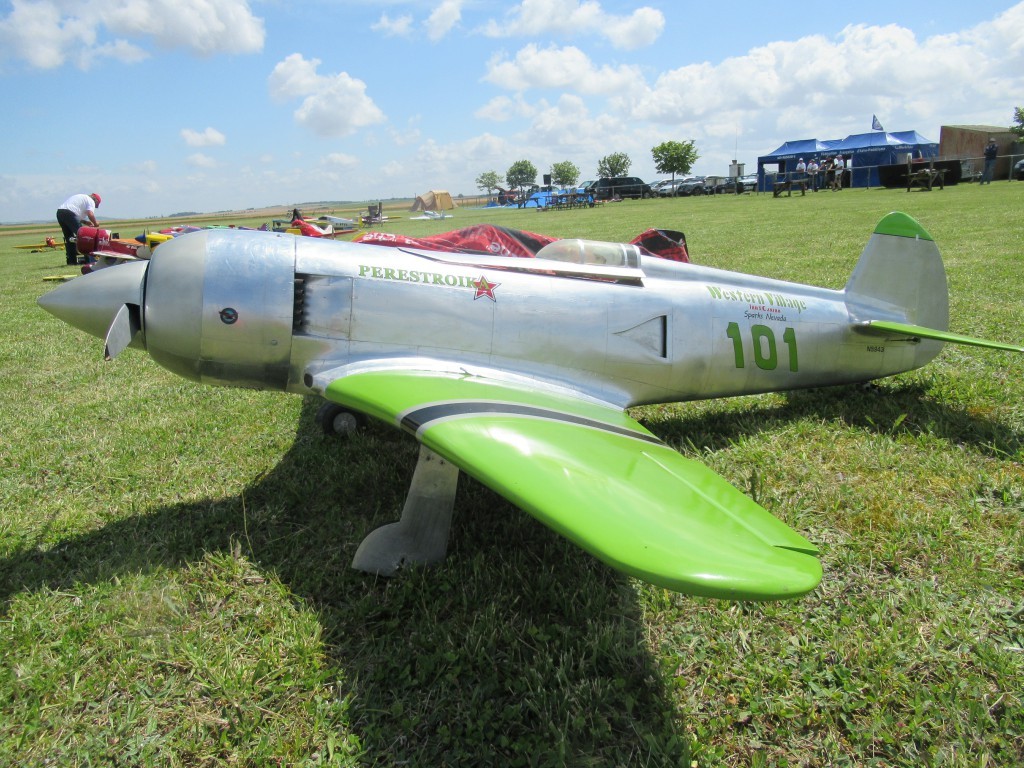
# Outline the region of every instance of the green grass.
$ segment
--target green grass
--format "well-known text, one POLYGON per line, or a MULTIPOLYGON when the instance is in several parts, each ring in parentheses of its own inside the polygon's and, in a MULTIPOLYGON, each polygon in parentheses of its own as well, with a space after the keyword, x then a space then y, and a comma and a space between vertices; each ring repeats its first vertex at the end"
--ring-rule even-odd
MULTIPOLYGON (((378 581, 349 569, 362 535, 397 516, 417 457, 413 439, 380 425, 340 444, 321 437, 313 421, 317 403, 285 394, 206 388, 175 378, 136 350, 103 364, 100 343, 54 320, 35 306, 47 275, 65 272, 62 253, 31 254, 11 247, 57 233, 56 226, 0 231, 0 362, 0 765, 399 765, 1000 766, 1024 763, 1024 358, 1000 352, 949 347, 927 368, 864 388, 851 387, 636 409, 635 415, 671 445, 710 466, 821 546, 825 574, 820 588, 802 600, 777 604, 728 603, 679 596, 629 579, 598 563, 480 485, 461 480, 448 559, 436 568, 378 581)), ((952 331, 1017 342, 1024 340, 1024 229, 1020 222, 1024 184, 1002 183, 923 192, 857 190, 775 199, 759 196, 626 202, 583 211, 458 210, 448 221, 391 221, 386 230, 427 235, 483 220, 568 238, 629 239, 651 225, 684 230, 697 263, 841 288, 876 221, 893 209, 916 216, 943 250, 950 282, 952 331)))

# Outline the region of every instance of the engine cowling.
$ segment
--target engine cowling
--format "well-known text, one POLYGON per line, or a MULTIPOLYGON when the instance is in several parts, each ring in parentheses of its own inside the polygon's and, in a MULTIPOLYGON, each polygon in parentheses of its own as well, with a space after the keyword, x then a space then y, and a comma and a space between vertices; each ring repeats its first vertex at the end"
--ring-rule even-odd
POLYGON ((178 374, 207 384, 273 389, 284 389, 288 381, 294 299, 295 237, 270 233, 213 230, 184 235, 162 245, 152 256, 146 276, 142 321, 145 346, 156 362, 178 374))
POLYGON ((103 250, 109 246, 113 235, 109 230, 90 226, 81 226, 76 235, 76 246, 78 253, 84 256, 88 256, 99 250, 103 250))

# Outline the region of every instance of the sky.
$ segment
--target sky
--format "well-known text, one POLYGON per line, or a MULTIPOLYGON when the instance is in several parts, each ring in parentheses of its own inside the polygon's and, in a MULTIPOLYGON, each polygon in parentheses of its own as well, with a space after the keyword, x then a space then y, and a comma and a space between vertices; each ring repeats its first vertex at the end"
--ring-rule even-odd
POLYGON ((482 172, 504 174, 516 160, 529 160, 542 175, 556 162, 574 162, 584 180, 595 177, 599 159, 618 151, 630 156, 630 174, 657 181, 651 148, 665 141, 694 141, 699 157, 693 172, 724 175, 733 159, 755 171, 757 158, 794 139, 835 139, 870 131, 874 115, 887 131, 913 130, 936 142, 943 124, 1011 125, 1014 107, 1024 104, 1024 2, 863 1, 835 6, 815 0, 728 2, 582 0, 311 0, 3 0, 0 4, 0 88, 5 106, 0 115, 0 223, 53 219, 57 205, 74 192, 100 192, 102 217, 127 218, 243 209, 304 202, 411 197, 433 189, 474 196, 482 172))

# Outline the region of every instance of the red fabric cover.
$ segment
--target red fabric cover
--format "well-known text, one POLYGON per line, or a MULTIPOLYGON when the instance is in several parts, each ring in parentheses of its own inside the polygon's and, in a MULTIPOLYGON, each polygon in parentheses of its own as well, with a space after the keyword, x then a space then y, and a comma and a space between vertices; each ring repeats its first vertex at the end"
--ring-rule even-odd
MULTIPOLYGON (((559 238, 487 224, 481 224, 445 233, 417 238, 392 233, 372 231, 355 238, 354 242, 385 246, 415 248, 425 250, 442 250, 463 253, 531 258, 544 246, 559 238)), ((678 231, 650 229, 630 241, 646 252, 655 256, 677 261, 688 262, 689 258, 684 234, 678 231)))
POLYGON ((142 243, 132 240, 116 239, 109 230, 87 226, 81 226, 78 231, 76 239, 78 253, 85 256, 97 254, 136 256, 142 243))

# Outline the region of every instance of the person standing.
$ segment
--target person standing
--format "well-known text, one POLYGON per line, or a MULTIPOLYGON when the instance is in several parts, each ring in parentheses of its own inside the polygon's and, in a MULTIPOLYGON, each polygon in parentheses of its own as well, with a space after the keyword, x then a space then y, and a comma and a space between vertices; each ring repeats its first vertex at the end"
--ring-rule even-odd
POLYGON ((828 188, 833 190, 835 186, 836 164, 837 157, 833 156, 826 159, 822 165, 822 189, 828 188))
POLYGON ((840 154, 835 157, 833 165, 834 167, 834 174, 832 186, 832 191, 841 191, 843 182, 843 177, 846 168, 846 164, 843 155, 840 154))
POLYGON ((990 137, 988 145, 984 148, 984 170, 980 181, 979 186, 986 183, 991 184, 998 152, 998 147, 994 139, 990 137))
POLYGON ((812 158, 810 162, 807 164, 806 169, 810 179, 811 190, 815 192, 818 190, 818 175, 820 167, 816 159, 812 158))
POLYGON ((95 211, 102 199, 98 193, 71 195, 57 210, 56 217, 64 236, 67 265, 77 265, 77 233, 85 218, 94 226, 98 226, 95 216, 95 211))

